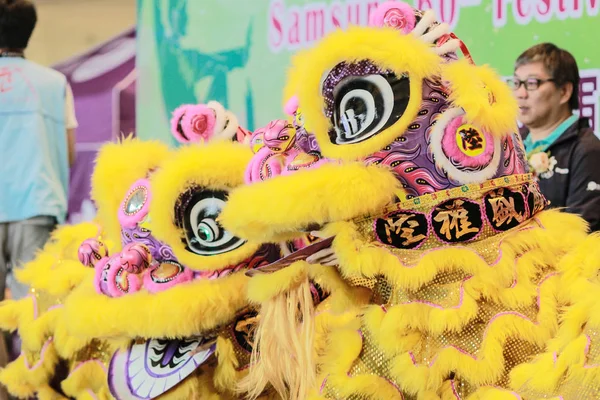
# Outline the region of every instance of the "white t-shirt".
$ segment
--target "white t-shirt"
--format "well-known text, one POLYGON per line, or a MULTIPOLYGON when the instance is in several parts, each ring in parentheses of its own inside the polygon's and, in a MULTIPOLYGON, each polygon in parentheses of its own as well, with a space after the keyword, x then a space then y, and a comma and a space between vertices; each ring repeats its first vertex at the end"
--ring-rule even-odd
POLYGON ((68 83, 66 88, 65 103, 65 125, 66 129, 73 129, 78 127, 78 124, 75 113, 74 98, 71 87, 68 83))

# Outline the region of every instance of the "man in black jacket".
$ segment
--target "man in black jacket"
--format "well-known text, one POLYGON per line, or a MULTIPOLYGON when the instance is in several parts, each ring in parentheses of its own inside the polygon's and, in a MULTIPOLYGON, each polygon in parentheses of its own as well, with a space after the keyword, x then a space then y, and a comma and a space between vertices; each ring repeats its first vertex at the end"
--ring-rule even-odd
POLYGON ((553 207, 563 208, 568 212, 579 214, 589 223, 592 231, 600 231, 600 140, 594 135, 587 118, 577 118, 572 111, 579 108, 578 90, 580 77, 576 61, 570 53, 549 43, 544 43, 532 47, 519 56, 515 65, 514 78, 509 80, 520 107, 520 120, 523 125, 522 133, 529 163, 539 182, 540 188, 553 207))

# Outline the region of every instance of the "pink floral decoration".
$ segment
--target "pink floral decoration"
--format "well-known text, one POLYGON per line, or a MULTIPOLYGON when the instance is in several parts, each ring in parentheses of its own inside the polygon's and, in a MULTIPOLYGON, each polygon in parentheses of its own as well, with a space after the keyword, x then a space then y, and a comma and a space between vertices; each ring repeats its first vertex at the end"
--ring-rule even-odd
POLYGON ((462 166, 475 168, 478 167, 487 166, 492 160, 494 152, 494 141, 492 136, 487 132, 483 130, 478 131, 481 136, 482 134, 485 141, 485 146, 483 152, 476 156, 470 156, 466 154, 460 149, 456 138, 456 134, 458 130, 465 122, 462 116, 454 118, 445 128, 442 143, 443 151, 447 156, 462 166))
POLYGON ((387 26, 398 30, 405 34, 409 33, 414 29, 416 22, 414 11, 412 7, 406 3, 398 1, 389 1, 379 5, 372 13, 370 16, 369 23, 370 26, 382 27, 387 26))
POLYGON ((190 106, 186 111, 182 118, 181 125, 184 135, 184 136, 188 138, 188 142, 200 142, 209 140, 215 132, 216 115, 212 109, 202 104, 190 106))

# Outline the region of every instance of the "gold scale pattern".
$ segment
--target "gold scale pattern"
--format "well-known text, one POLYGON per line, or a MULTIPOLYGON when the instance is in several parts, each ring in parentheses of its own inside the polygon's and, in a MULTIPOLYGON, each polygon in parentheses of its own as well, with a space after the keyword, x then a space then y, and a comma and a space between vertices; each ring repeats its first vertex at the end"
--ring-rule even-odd
MULTIPOLYGON (((479 297, 477 303, 478 310, 475 319, 466 322, 458 332, 446 331, 438 336, 426 331, 420 333, 423 337, 420 348, 413 349, 414 362, 418 365, 429 365, 443 347, 453 346, 474 357, 479 358, 486 329, 495 316, 504 312, 517 312, 531 320, 536 321, 538 312, 537 299, 532 298, 530 303, 514 309, 479 297)), ((371 278, 356 278, 352 283, 373 289, 372 304, 384 304, 388 309, 396 305, 415 301, 433 303, 445 309, 460 305, 460 289, 468 275, 461 271, 453 271, 439 274, 415 291, 411 291, 395 287, 382 276, 371 278)), ((381 247, 396 256, 405 267, 415 267, 426 251, 433 253, 437 250, 450 247, 430 235, 419 250, 406 250, 398 249, 379 243, 375 237, 372 218, 356 221, 359 240, 371 246, 381 247)), ((392 361, 380 350, 369 332, 369 328, 363 324, 362 330, 363 340, 362 352, 349 373, 350 377, 364 374, 381 376, 399 387, 390 374, 390 365, 392 361)), ((504 239, 520 231, 540 227, 539 221, 533 219, 505 233, 496 233, 489 225, 485 225, 479 239, 471 243, 459 245, 475 252, 492 268, 494 263, 501 257, 500 247, 504 239)), ((537 346, 517 337, 510 337, 506 341, 503 351, 504 369, 500 379, 495 382, 486 382, 498 387, 509 388, 509 371, 517 365, 526 361, 541 351, 537 346)), ((465 398, 477 389, 470 380, 451 371, 447 379, 453 381, 454 392, 461 398, 465 398)), ((537 287, 548 272, 545 267, 539 267, 531 281, 537 287)), ((324 396, 337 399, 343 397, 330 385, 326 384, 323 391, 324 396)), ((471 198, 481 196, 481 192, 471 192, 471 198)), ((403 393, 404 399, 414 399, 409 393, 403 393)), ((431 206, 425 203, 420 211, 425 211, 431 206)), ((353 395, 352 399, 367 398, 360 395, 353 395)), ((505 282, 497 282, 501 289, 505 282)), ((440 257, 439 263, 445 263, 440 257)))
MULTIPOLYGON (((600 399, 600 384, 594 381, 588 382, 583 382, 571 380, 566 376, 559 386, 557 391, 558 391, 564 400, 595 399, 600 399)), ((589 337, 589 350, 585 362, 585 366, 588 368, 600 368, 600 333, 597 329, 586 327, 583 333, 589 337)))
MULTIPOLYGON (((429 364, 440 350, 448 346, 455 346, 476 357, 478 357, 485 329, 494 316, 505 309, 496 304, 482 303, 480 307, 480 311, 475 320, 468 324, 464 329, 457 333, 447 332, 439 336, 435 336, 425 333, 420 348, 415 348, 412 352, 418 365, 429 364)), ((371 374, 383 377, 399 387, 399 383, 390 374, 390 366, 392 361, 380 351, 369 332, 367 327, 363 325, 363 349, 350 372, 350 376, 365 374, 371 374)), ((539 348, 523 340, 515 339, 509 339, 506 344, 504 350, 505 369, 500 380, 496 382, 489 382, 501 387, 508 388, 508 372, 515 366, 528 360, 532 355, 540 352, 539 348)), ((457 375, 453 377, 455 389, 460 398, 465 398, 474 392, 476 388, 469 380, 457 375)), ((326 386, 325 394, 330 393, 332 398, 341 398, 331 387, 326 386)), ((529 309, 519 309, 524 314, 533 317, 535 313, 534 306, 529 309)), ((414 399, 409 393, 403 392, 404 399, 414 399)), ((359 395, 356 399, 362 399, 359 395)))
POLYGON ((93 339, 87 346, 79 351, 72 359, 70 365, 70 370, 72 371, 80 364, 90 361, 98 361, 103 364, 106 369, 107 369, 113 354, 114 349, 106 342, 98 339, 93 339))

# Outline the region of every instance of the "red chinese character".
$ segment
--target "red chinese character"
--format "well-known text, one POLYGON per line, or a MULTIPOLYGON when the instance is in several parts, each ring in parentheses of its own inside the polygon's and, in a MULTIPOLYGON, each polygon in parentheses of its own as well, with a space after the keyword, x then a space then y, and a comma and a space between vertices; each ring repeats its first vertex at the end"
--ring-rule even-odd
POLYGON ((1 69, 0 70, 0 93, 8 92, 9 91, 13 89, 12 85, 12 71, 7 68, 3 68, 1 69))

